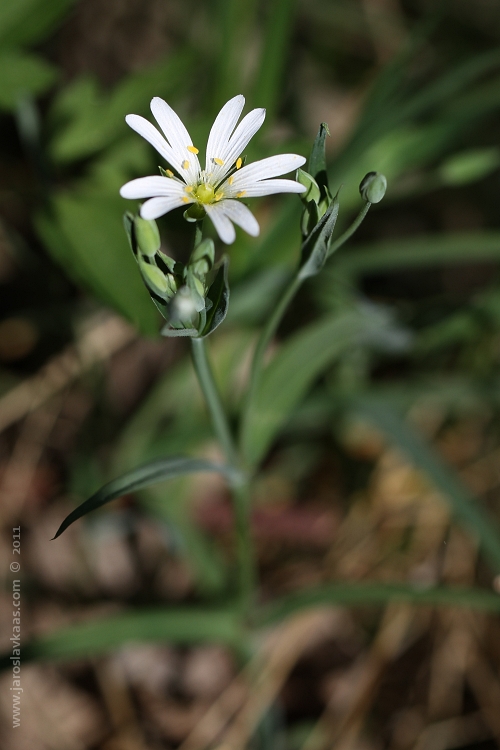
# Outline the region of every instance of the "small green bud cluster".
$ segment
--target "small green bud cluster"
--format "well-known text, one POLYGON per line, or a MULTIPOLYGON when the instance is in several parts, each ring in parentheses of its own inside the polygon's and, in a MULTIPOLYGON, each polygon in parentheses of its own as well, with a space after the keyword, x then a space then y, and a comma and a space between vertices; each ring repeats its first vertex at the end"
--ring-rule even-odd
POLYGON ((139 216, 134 216, 132 220, 131 244, 144 281, 154 299, 158 297, 158 302, 168 304, 177 293, 179 285, 178 270, 175 261, 161 251, 161 240, 156 221, 143 219, 139 216))
POLYGON ((162 252, 160 235, 156 222, 126 213, 124 217, 124 224, 134 256, 137 262, 144 282, 154 303, 167 322, 162 332, 166 335, 208 335, 221 321, 227 310, 227 262, 223 262, 214 268, 215 262, 215 249, 213 240, 206 239, 197 244, 186 266, 162 252), (217 299, 217 315, 208 315, 214 304, 210 296, 211 287, 216 281, 220 288, 217 299))

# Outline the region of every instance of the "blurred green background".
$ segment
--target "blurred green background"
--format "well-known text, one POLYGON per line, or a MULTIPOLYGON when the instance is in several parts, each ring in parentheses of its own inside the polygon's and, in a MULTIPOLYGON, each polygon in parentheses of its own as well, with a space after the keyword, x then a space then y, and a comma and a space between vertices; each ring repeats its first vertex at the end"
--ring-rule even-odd
MULTIPOLYGON (((8 560, 12 525, 23 528, 26 641, 39 637, 28 656, 49 658, 48 667, 26 667, 26 720, 21 740, 14 731, 5 748, 141 748, 206 746, 189 735, 218 695, 232 683, 248 645, 224 605, 232 584, 231 518, 223 485, 205 480, 179 480, 146 490, 85 521, 52 545, 48 541, 67 512, 112 476, 165 454, 218 455, 183 342, 159 340, 160 319, 139 276, 123 230, 122 214, 134 204, 119 197, 118 188, 129 179, 157 172, 160 156, 124 124, 126 113, 149 115, 150 98, 160 95, 175 108, 197 144, 204 144, 215 114, 230 97, 243 92, 249 107, 267 107, 266 124, 248 147, 249 160, 287 151, 308 155, 321 121, 329 124, 327 151, 331 190, 341 187, 338 235, 362 208, 357 186, 369 170, 384 172, 390 186, 382 203, 372 208, 359 232, 299 294, 279 332, 284 347, 255 419, 273 409, 275 422, 247 448, 264 467, 256 489, 256 530, 264 603, 311 585, 345 583, 328 601, 352 605, 315 650, 299 652, 250 732, 254 748, 392 748, 500 747, 497 619, 472 619, 468 607, 495 610, 500 568, 499 504, 500 306, 500 5, 494 0, 431 2, 423 0, 106 0, 0 0, 0 492, 2 503, 2 559, 8 560), (428 609, 401 625, 394 598, 433 604, 421 591, 437 583, 462 585, 469 593, 450 601, 467 608, 442 615, 428 609), (80 717, 68 728, 49 708, 35 709, 49 691, 73 696, 63 711, 80 717), (121 651, 121 661, 99 656, 131 639, 168 643, 157 651, 121 651), (355 666, 380 657, 371 692, 354 682, 355 666), (195 626, 172 606, 217 604, 221 610, 201 609, 195 626), (137 664, 164 665, 157 683, 148 681, 137 664), (95 621, 95 630, 58 631, 78 620, 95 621), (354 696, 347 709, 336 695, 336 681, 354 696), (188 644, 214 641, 229 647, 215 652, 188 644), (395 620, 397 649, 383 651, 395 620), (165 619, 149 617, 147 607, 165 605, 165 619), (132 609, 139 619, 114 621, 111 615, 132 609), (443 644, 457 637, 447 658, 443 644), (55 657, 72 662, 53 668, 55 657), (162 695, 153 711, 151 694, 162 695)), ((242 234, 230 249, 231 300, 228 320, 209 344, 228 410, 236 420, 255 335, 299 259, 301 205, 294 195, 252 201, 262 231, 258 241, 242 234)), ((192 229, 177 211, 160 220, 164 251, 182 260, 192 245, 192 229)), ((8 647, 10 606, 6 592, 0 610, 8 647)), ((261 624, 282 619, 278 609, 262 615, 261 624)), ((1 700, 2 719, 9 725, 9 704, 1 700)))

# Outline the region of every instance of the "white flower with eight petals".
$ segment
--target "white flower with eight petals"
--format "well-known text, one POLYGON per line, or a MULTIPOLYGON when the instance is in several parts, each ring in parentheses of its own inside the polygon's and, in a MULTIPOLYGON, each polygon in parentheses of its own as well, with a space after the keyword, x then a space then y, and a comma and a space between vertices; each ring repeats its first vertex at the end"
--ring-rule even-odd
POLYGON ((151 110, 165 137, 145 118, 132 114, 126 117, 127 124, 149 142, 164 158, 175 171, 167 170, 164 176, 151 176, 135 179, 125 184, 120 191, 122 197, 130 199, 149 199, 141 205, 140 214, 143 219, 154 219, 176 208, 196 204, 202 207, 213 223, 221 239, 228 245, 235 240, 234 222, 252 236, 259 236, 259 225, 252 213, 239 199, 287 192, 302 193, 305 189, 300 183, 287 179, 273 179, 302 166, 306 161, 304 157, 294 154, 284 154, 266 158, 242 167, 241 154, 253 136, 264 123, 266 109, 254 109, 237 124, 245 102, 243 95, 238 95, 226 103, 215 119, 208 138, 205 169, 201 169, 198 157, 199 150, 194 146, 188 132, 179 117, 166 102, 156 96, 151 102, 151 110))

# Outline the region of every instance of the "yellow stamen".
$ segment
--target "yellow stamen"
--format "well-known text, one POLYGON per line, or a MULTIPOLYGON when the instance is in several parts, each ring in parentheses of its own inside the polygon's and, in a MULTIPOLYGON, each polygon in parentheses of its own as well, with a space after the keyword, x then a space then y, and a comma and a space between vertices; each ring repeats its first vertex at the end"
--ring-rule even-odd
POLYGON ((246 196, 246 191, 241 191, 236 194, 237 199, 238 198, 240 198, 244 196, 245 194, 246 196))
POLYGON ((192 187, 194 186, 187 186, 184 188, 186 193, 192 193, 194 188, 192 187))
POLYGON ((184 160, 181 165, 183 169, 187 169, 189 166, 189 162, 188 160, 184 160))
POLYGON ((216 157, 212 159, 214 160, 213 161, 220 166, 222 166, 224 165, 224 161, 221 159, 216 157))
POLYGON ((243 162, 241 157, 239 157, 236 162, 236 168, 239 169, 241 168, 243 162))
POLYGON ((188 146, 187 149, 190 152, 196 155, 197 154, 199 153, 199 149, 198 149, 194 146, 188 146))
POLYGON ((221 200, 222 199, 224 195, 223 191, 220 191, 215 194, 214 199, 216 202, 221 200))
POLYGON ((189 198, 185 196, 181 198, 184 203, 189 203, 191 202, 189 198))
POLYGON ((228 184, 231 185, 233 184, 234 178, 235 177, 231 176, 228 179, 228 184))
POLYGON ((171 170, 167 169, 166 171, 166 175, 170 178, 172 178, 174 177, 174 173, 171 170))

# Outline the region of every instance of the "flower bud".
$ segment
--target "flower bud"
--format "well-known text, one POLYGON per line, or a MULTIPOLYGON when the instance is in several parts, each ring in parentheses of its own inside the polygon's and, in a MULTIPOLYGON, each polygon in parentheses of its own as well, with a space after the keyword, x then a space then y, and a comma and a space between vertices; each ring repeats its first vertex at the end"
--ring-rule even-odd
POLYGON ((214 244, 213 240, 206 238, 196 246, 191 257, 191 262, 195 262, 202 259, 206 259, 210 265, 213 265, 215 257, 215 251, 214 244))
POLYGON ((148 220, 144 219, 137 215, 134 219, 134 229, 138 250, 144 255, 148 257, 154 256, 159 249, 161 243, 159 231, 156 222, 153 220, 148 220))
POLYGON ((321 195, 319 186, 315 179, 308 173, 300 168, 296 172, 296 179, 302 186, 306 187, 306 191, 300 194, 301 199, 306 202, 314 201, 315 203, 319 203, 321 195))
POLYGON ((170 317, 172 322, 190 323, 197 312, 197 306, 190 289, 186 286, 182 286, 177 292, 170 305, 170 317))
POLYGON ((386 178, 383 174, 376 172, 369 172, 363 179, 360 184, 359 189, 361 195, 364 200, 369 203, 379 203, 383 198, 387 188, 387 182, 386 178))
POLYGON ((169 292, 169 282, 166 275, 157 267, 148 263, 143 260, 139 260, 139 266, 144 280, 149 289, 154 293, 163 298, 169 292))

